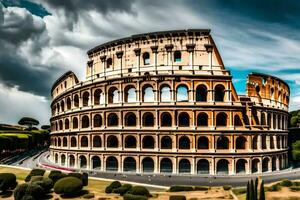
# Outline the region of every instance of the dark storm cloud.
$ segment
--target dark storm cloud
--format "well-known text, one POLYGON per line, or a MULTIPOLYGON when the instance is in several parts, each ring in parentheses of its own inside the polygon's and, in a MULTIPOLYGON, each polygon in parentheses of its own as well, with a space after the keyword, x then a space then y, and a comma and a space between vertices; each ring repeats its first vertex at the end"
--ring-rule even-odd
POLYGON ((110 12, 118 11, 119 12, 131 12, 132 10, 132 4, 135 0, 91 0, 87 1, 77 0, 45 0, 41 1, 42 4, 46 4, 52 8, 61 9, 65 12, 66 15, 73 18, 74 19, 69 19, 72 20, 77 21, 81 11, 89 11, 93 10, 98 12, 104 14, 104 15, 110 12))

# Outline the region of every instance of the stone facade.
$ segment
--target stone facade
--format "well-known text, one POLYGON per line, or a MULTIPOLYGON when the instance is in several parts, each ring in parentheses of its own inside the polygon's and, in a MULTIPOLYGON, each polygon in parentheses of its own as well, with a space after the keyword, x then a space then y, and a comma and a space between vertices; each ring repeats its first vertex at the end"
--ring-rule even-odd
POLYGON ((250 174, 285 169, 288 165, 287 147, 288 134, 287 125, 288 121, 289 87, 285 82, 273 76, 256 73, 249 74, 246 89, 246 95, 238 95, 232 83, 230 72, 226 70, 209 30, 200 30, 197 29, 159 32, 136 35, 103 44, 88 51, 89 58, 86 70, 86 81, 80 82, 74 73, 68 72, 58 79, 52 87, 53 101, 51 105, 52 113, 51 123, 52 131, 51 136, 50 157, 52 161, 59 165, 70 168, 80 168, 90 170, 143 173, 206 174, 250 174))

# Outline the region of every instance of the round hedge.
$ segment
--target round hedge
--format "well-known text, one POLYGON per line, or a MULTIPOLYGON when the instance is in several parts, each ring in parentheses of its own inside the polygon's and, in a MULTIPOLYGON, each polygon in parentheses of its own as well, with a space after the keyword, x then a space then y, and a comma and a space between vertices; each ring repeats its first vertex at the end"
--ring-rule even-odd
POLYGON ((44 196, 45 195, 45 191, 42 186, 39 185, 35 183, 32 183, 31 185, 30 183, 26 189, 26 194, 35 198, 36 199, 38 199, 44 196))
POLYGON ((73 195, 77 194, 82 190, 83 186, 83 184, 81 180, 75 177, 66 177, 57 181, 54 186, 54 192, 58 194, 73 195))
POLYGON ((27 188, 29 185, 28 183, 23 183, 25 184, 18 185, 14 191, 14 196, 15 200, 21 200, 23 196, 24 197, 25 196, 27 188))
POLYGON ((23 196, 21 200, 37 200, 35 198, 29 195, 24 195, 26 196, 23 196))
POLYGON ((106 193, 112 193, 113 191, 114 190, 120 188, 122 186, 120 182, 118 181, 113 181, 110 185, 106 187, 105 192, 106 193))
POLYGON ((140 195, 148 197, 150 197, 150 194, 148 189, 143 186, 134 186, 134 188, 133 186, 129 192, 131 194, 136 195, 140 195))
POLYGON ((16 179, 16 175, 12 173, 0 173, 0 189, 3 193, 4 192, 8 190, 14 190, 17 185, 16 179))

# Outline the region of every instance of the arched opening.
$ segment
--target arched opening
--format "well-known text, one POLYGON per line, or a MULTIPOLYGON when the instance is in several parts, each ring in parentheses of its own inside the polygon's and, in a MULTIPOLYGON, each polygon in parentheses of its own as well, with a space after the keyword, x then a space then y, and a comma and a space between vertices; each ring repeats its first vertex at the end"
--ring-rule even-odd
POLYGON ((86 115, 85 114, 82 118, 82 128, 88 128, 90 126, 89 123, 89 117, 86 115))
POLYGON ((143 172, 148 172, 150 173, 154 172, 154 162, 152 158, 148 157, 147 157, 142 160, 142 164, 143 172))
POLYGON ((144 65, 149 65, 150 63, 150 54, 148 52, 144 52, 146 53, 143 53, 143 61, 144 65))
POLYGON ((198 138, 197 144, 197 148, 200 149, 209 149, 209 141, 207 137, 203 136, 202 136, 198 138))
POLYGON ((267 136, 263 135, 261 137, 262 142, 261 140, 262 145, 262 149, 266 149, 267 147, 266 137, 267 136))
POLYGON ((188 89, 185 85, 181 85, 177 87, 176 94, 176 98, 178 102, 183 102, 188 101, 189 97, 188 99, 188 89))
POLYGON ((99 157, 97 156, 93 156, 92 159, 92 169, 99 170, 101 169, 101 161, 99 157))
POLYGON ((125 88, 125 102, 131 103, 132 102, 136 102, 136 90, 133 86, 129 86, 125 88))
POLYGON ((247 139, 245 137, 241 136, 239 136, 238 138, 237 136, 236 143, 236 149, 246 149, 246 145, 247 139))
POLYGON ((68 144, 67 139, 66 137, 63 137, 63 147, 67 147, 67 142, 68 144))
POLYGON ((252 140, 252 148, 254 149, 258 149, 258 144, 257 146, 258 142, 258 137, 256 136, 254 136, 252 140))
POLYGON ((280 149, 281 149, 281 144, 280 146, 281 142, 281 137, 279 136, 277 136, 277 148, 280 149))
POLYGON ((165 112, 161 114, 161 126, 164 127, 168 127, 172 126, 172 118, 170 113, 166 112, 165 112))
POLYGON ((136 126, 136 115, 134 113, 130 112, 129 114, 128 112, 125 116, 125 126, 136 126))
POLYGON ((228 174, 229 170, 229 166, 228 168, 229 163, 228 160, 224 159, 222 159, 218 161, 217 164, 217 174, 228 174))
POLYGON ((69 125, 69 119, 65 119, 65 128, 66 130, 70 128, 69 125))
POLYGON ((112 59, 113 58, 108 58, 106 61, 106 68, 111 68, 112 66, 112 62, 113 64, 112 59))
POLYGON ((118 92, 117 88, 113 87, 109 89, 108 94, 108 103, 119 103, 119 90, 118 92))
POLYGON ((234 118, 234 125, 237 126, 243 126, 243 124, 241 119, 239 115, 235 115, 234 118))
POLYGON ((88 147, 88 140, 87 136, 82 136, 81 139, 81 147, 88 147))
POLYGON ((200 159, 197 163, 197 174, 209 174, 209 162, 205 159, 200 159))
POLYGON ((226 113, 222 112, 220 113, 218 113, 216 119, 216 126, 227 126, 227 119, 228 117, 226 113))
POLYGON ((154 117, 152 113, 148 112, 144 114, 143 117, 143 126, 147 127, 151 127, 154 126, 154 117))
POLYGON ((118 126, 118 118, 117 114, 113 113, 110 113, 108 116, 108 126, 118 126))
POLYGON ((63 130, 63 121, 61 120, 59 120, 59 129, 62 130, 63 130))
POLYGON ((94 147, 98 148, 102 146, 102 144, 101 137, 99 136, 94 136, 93 139, 93 147, 94 147))
POLYGON ((270 129, 271 127, 271 114, 269 112, 267 115, 268 119, 267 120, 267 124, 269 127, 270 129))
POLYGON ((190 125, 190 121, 189 114, 185 112, 183 112, 179 114, 178 119, 178 125, 181 127, 188 127, 190 125))
POLYGON ((88 92, 84 92, 82 98, 83 102, 83 106, 88 106, 89 104, 89 96, 90 96, 88 92))
POLYGON ((118 161, 115 157, 111 156, 107 158, 106 161, 106 171, 118 171, 118 161))
POLYGON ((196 101, 199 102, 206 102, 207 100, 207 87, 204 85, 199 85, 196 90, 196 101))
POLYGON ((161 149, 172 149, 172 139, 168 136, 163 136, 161 140, 161 149))
POLYGON ((61 138, 58 138, 58 145, 60 148, 61 144, 61 138))
POLYGON ((118 148, 118 138, 115 136, 113 135, 111 135, 107 137, 107 147, 110 148, 118 148))
POLYGON ((80 164, 80 168, 86 168, 87 166, 87 160, 85 156, 81 155, 79 158, 80 164))
POLYGON ((55 163, 58 163, 58 154, 55 154, 55 163))
POLYGON ((65 166, 66 158, 66 157, 63 153, 61 156, 61 165, 64 166, 65 166))
POLYGON ((70 97, 68 97, 66 102, 67 104, 67 109, 70 110, 71 108, 71 101, 70 97))
POLYGON ((217 149, 229 149, 229 142, 228 138, 224 136, 220 136, 217 140, 217 149))
POLYGON ((97 89, 96 89, 94 93, 94 105, 99 105, 104 103, 104 95, 102 91, 103 90, 97 89))
POLYGON ((269 171, 269 167, 270 159, 267 157, 266 156, 263 160, 262 165, 262 172, 268 172, 269 171))
POLYGON ((208 126, 208 115, 205 113, 199 113, 197 117, 197 126, 206 126, 204 127, 208 126))
POLYGON ((144 138, 143 136, 142 144, 142 148, 147 149, 153 149, 154 147, 154 138, 151 136, 145 136, 144 138))
POLYGON ((69 167, 74 167, 75 165, 75 157, 72 155, 70 155, 69 158, 69 167))
POLYGON ((259 161, 260 163, 259 159, 253 159, 252 162, 252 167, 251 165, 252 169, 252 173, 257 173, 258 171, 259 165, 259 161))
POLYGON ((77 142, 75 137, 71 137, 71 147, 77 147, 77 142))
POLYGON ((191 165, 189 160, 185 159, 181 159, 179 163, 179 173, 191 173, 191 165))
POLYGON ((125 139, 125 148, 136 148, 136 138, 133 136, 127 136, 125 139))
POLYGON ((272 134, 270 137, 270 149, 274 149, 274 140, 272 134))
POLYGON ((93 119, 93 123, 95 128, 103 126, 102 125, 102 118, 100 114, 96 114, 93 119))
POLYGON ((74 107, 78 108, 79 106, 79 98, 78 94, 75 94, 74 97, 74 107))
POLYGON ((274 155, 272 158, 272 171, 276 171, 276 158, 274 155))
POLYGON ((78 118, 77 117, 73 117, 73 122, 72 120, 73 128, 73 129, 77 129, 78 127, 78 118))
POLYGON ((182 136, 181 138, 180 136, 179 143, 179 149, 190 149, 190 141, 188 137, 186 136, 182 136))
POLYGON ((261 113, 261 125, 266 125, 266 118, 265 113, 261 113))
POLYGON ((247 161, 244 159, 239 159, 236 163, 236 173, 238 174, 242 174, 246 173, 246 167, 247 161))
POLYGON ((57 109, 57 113, 61 112, 60 111, 60 104, 58 102, 56 107, 57 109))
POLYGON ((170 87, 165 85, 166 86, 162 86, 160 92, 161 90, 160 98, 162 103, 163 102, 170 102, 171 100, 171 94, 170 87))
POLYGON ((154 102, 154 96, 153 87, 148 85, 146 86, 144 86, 143 91, 143 101, 146 102, 154 102))
POLYGON ((181 52, 179 51, 175 51, 174 54, 174 62, 181 62, 181 52))
POLYGON ((215 102, 222 102, 224 101, 225 91, 225 87, 223 85, 219 84, 220 85, 215 86, 214 96, 215 100, 215 102))
POLYGON ((168 158, 163 158, 160 162, 160 172, 163 173, 172 173, 173 169, 173 165, 171 160, 168 158))
POLYGON ((127 157, 124 159, 124 163, 123 170, 125 172, 136 172, 136 162, 134 158, 132 157, 127 157))
POLYGON ((64 112, 64 110, 65 106, 64 101, 61 101, 61 111, 64 112))

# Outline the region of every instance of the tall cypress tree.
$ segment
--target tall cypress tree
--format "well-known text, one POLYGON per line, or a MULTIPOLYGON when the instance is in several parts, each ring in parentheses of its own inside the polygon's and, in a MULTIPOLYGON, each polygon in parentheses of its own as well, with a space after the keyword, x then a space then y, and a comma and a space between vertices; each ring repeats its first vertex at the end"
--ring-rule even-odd
POLYGON ((247 189, 246 200, 250 200, 250 184, 248 180, 247 185, 247 189))
POLYGON ((254 191, 254 200, 257 200, 258 198, 258 179, 256 176, 254 185, 255 189, 254 187, 255 190, 254 191))
POLYGON ((260 187, 260 191, 259 200, 265 200, 265 196, 264 185, 264 181, 262 180, 260 187))

